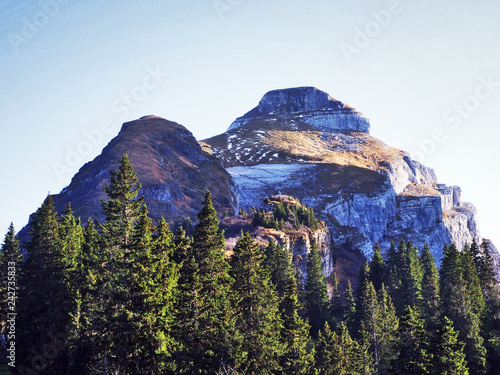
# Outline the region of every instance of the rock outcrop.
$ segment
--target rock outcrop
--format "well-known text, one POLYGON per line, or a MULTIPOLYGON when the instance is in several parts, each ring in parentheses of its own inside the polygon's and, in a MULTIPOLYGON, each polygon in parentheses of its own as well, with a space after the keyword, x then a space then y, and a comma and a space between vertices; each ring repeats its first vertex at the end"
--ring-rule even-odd
POLYGON ((243 116, 235 120, 228 130, 233 130, 250 122, 258 120, 265 120, 273 117, 277 115, 287 117, 291 120, 296 119, 324 131, 353 130, 368 133, 370 126, 369 121, 352 108, 333 98, 326 93, 314 87, 301 87, 288 89, 271 91, 264 95, 258 106, 253 109, 243 116))
POLYGON ((462 202, 460 188, 440 184, 433 170, 411 159, 406 152, 392 148, 368 134, 369 122, 354 109, 339 102, 317 89, 307 87, 272 91, 264 96, 257 107, 235 121, 225 133, 201 142, 206 150, 219 157, 234 180, 238 205, 246 209, 253 206, 259 207, 258 203, 271 194, 290 194, 314 208, 316 213, 328 224, 333 242, 352 249, 357 249, 369 257, 376 242, 387 248, 391 241, 410 240, 420 248, 428 241, 436 258, 440 260, 444 244, 454 243, 460 248, 474 239, 480 241, 476 220, 476 211, 471 204, 462 202), (344 117, 342 122, 334 114, 344 117))

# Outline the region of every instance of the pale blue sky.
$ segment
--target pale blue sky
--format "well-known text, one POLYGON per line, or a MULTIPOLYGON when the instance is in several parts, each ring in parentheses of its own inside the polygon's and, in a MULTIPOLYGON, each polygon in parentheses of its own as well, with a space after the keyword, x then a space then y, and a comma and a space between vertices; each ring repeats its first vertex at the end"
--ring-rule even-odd
POLYGON ((464 198, 476 204, 482 234, 500 244, 500 201, 496 196, 500 180, 500 50, 500 3, 494 0, 420 1, 337 0, 285 1, 241 0, 152 1, 3 0, 0 5, 0 175, 5 177, 0 187, 0 233, 5 233, 11 220, 19 230, 49 192, 58 193, 83 164, 98 155, 107 142, 117 134, 122 123, 151 113, 181 123, 201 139, 224 132, 234 119, 254 107, 265 92, 274 89, 306 85, 315 86, 358 109, 371 119, 372 134, 392 146, 407 150, 435 170, 441 182, 462 187, 464 198), (84 131, 94 135, 94 145, 88 143, 84 131), (101 138, 96 133, 99 126, 106 131, 101 138), (359 30, 369 34, 363 41, 359 30))

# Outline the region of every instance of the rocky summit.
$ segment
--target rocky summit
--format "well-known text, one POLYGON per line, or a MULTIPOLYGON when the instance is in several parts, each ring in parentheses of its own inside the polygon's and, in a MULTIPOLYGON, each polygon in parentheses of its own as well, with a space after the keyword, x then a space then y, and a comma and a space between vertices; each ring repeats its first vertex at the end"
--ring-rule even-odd
POLYGON ((124 123, 118 135, 106 146, 98 157, 83 166, 73 178, 69 186, 53 197, 56 209, 60 214, 69 202, 76 214, 84 220, 91 217, 100 221, 105 220, 100 201, 107 198, 102 188, 110 182, 110 171, 118 169, 120 160, 125 152, 127 152, 140 180, 142 187, 140 194, 144 196, 151 217, 157 220, 163 216, 171 222, 179 221, 187 217, 196 218, 196 214, 200 209, 206 189, 211 189, 215 208, 222 213, 233 214, 236 200, 232 192, 232 181, 230 175, 221 165, 219 160, 203 151, 191 132, 181 125, 156 116, 146 116, 134 121, 124 123))
MULTIPOLYGON (((376 241, 386 250, 391 241, 410 240, 421 249, 428 242, 436 258, 440 260, 444 245, 454 243, 460 248, 474 240, 481 241, 474 205, 461 201, 461 188, 440 183, 434 171, 411 159, 408 153, 389 146, 369 134, 370 122, 358 111, 313 86, 269 91, 254 109, 234 121, 226 132, 200 142, 182 125, 154 116, 147 116, 124 124, 118 135, 105 147, 100 156, 83 166, 66 189, 53 197, 58 213, 70 202, 76 214, 84 221, 89 217, 104 220, 100 202, 106 198, 102 187, 109 183, 109 172, 118 168, 118 163, 124 152, 128 153, 142 185, 142 191, 152 219, 164 217, 171 223, 178 222, 189 216, 194 222, 206 189, 211 190, 215 206, 221 216, 232 218, 239 209, 261 208, 265 199, 275 194, 293 196, 314 209, 316 214, 325 224, 331 246, 347 250, 357 250, 369 257, 376 241)), ((330 264, 334 256, 324 247, 324 264, 330 264)), ((227 219, 225 224, 229 234, 231 220, 227 219)))
POLYGON ((248 123, 260 120, 271 120, 277 117, 286 118, 290 121, 296 120, 310 125, 323 131, 331 131, 348 130, 368 133, 370 126, 369 121, 351 107, 333 98, 326 93, 314 87, 301 87, 281 90, 273 90, 264 95, 258 106, 253 109, 243 116, 235 120, 228 129, 233 130, 248 123))
POLYGON ((420 248, 429 243, 436 258, 440 259, 444 245, 454 243, 460 248, 467 243, 480 240, 475 209, 472 204, 462 202, 460 188, 439 183, 434 171, 411 159, 408 153, 388 146, 368 133, 370 123, 354 109, 332 98, 326 93, 310 86, 292 89, 276 90, 265 94, 257 107, 235 121, 225 133, 203 141, 204 148, 219 158, 234 181, 238 205, 246 209, 257 206, 268 196, 274 194, 290 194, 312 207, 322 220, 327 223, 334 243, 352 249, 357 249, 369 257, 376 242, 387 248, 391 241, 410 240, 420 248))

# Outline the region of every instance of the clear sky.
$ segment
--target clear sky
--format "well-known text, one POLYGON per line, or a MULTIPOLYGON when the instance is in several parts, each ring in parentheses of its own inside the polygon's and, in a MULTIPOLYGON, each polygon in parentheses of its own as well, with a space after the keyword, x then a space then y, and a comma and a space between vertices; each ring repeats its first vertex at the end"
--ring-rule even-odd
POLYGON ((122 123, 145 115, 154 114, 181 123, 201 139, 224 132, 234 119, 254 107, 265 92, 273 89, 300 86, 315 86, 364 113, 371 120, 372 134, 392 146, 409 151, 416 158, 435 170, 441 182, 462 187, 464 199, 477 206, 481 235, 493 239, 500 247, 500 200, 497 196, 500 184, 500 2, 493 0, 393 0, 389 1, 369 0, 178 0, 106 1, 84 0, 1 0, 0 5, 0 128, 0 233, 4 234, 12 220, 18 230, 27 223, 29 214, 35 211, 48 193, 58 193, 84 163, 93 159, 118 132, 122 123))

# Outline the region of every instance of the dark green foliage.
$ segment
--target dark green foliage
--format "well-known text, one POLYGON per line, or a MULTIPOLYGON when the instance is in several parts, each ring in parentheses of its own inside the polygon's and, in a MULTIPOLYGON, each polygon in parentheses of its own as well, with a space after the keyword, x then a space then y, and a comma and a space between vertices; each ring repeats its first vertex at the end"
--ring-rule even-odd
POLYGON ((17 306, 19 288, 18 284, 18 280, 22 270, 22 256, 20 252, 19 243, 14 229, 14 225, 11 223, 0 250, 0 334, 4 334, 7 338, 8 329, 6 332, 8 313, 16 313, 17 311, 16 304, 17 306))
POLYGON ((439 324, 441 302, 440 298, 439 279, 438 271, 435 260, 427 243, 420 256, 420 261, 423 275, 422 278, 422 299, 421 303, 422 315, 425 321, 426 328, 430 330, 436 329, 439 324))
POLYGON ((374 252, 370 264, 370 279, 374 286, 376 291, 380 290, 386 278, 386 268, 384 260, 381 253, 381 248, 377 242, 374 247, 374 252))
POLYGON ((120 168, 116 171, 111 171, 110 184, 103 188, 108 197, 107 201, 102 201, 101 203, 106 215, 106 221, 102 228, 107 242, 111 245, 119 244, 125 246, 128 244, 129 238, 132 231, 133 225, 139 214, 139 210, 144 198, 136 199, 141 187, 136 174, 130 162, 128 154, 124 154, 120 162, 120 168))
POLYGON ((495 277, 495 268, 493 259, 491 255, 490 244, 487 240, 483 240, 480 247, 480 255, 478 265, 478 274, 483 292, 487 308, 492 317, 493 323, 497 327, 500 320, 500 289, 495 277))
POLYGON ((375 330, 377 346, 377 354, 378 362, 375 362, 375 365, 378 370, 378 374, 388 374, 390 371, 391 365, 397 354, 395 349, 398 339, 399 318, 398 318, 390 296, 385 288, 383 283, 380 290, 378 293, 378 314, 377 318, 378 322, 375 330))
POLYGON ((464 344, 458 341, 458 333, 454 330, 452 321, 445 316, 437 336, 438 340, 435 350, 433 365, 433 373, 443 375, 468 375, 469 373, 464 352, 464 344))
POLYGON ((295 277, 295 271, 292 266, 291 259, 291 254, 288 250, 284 249, 279 244, 275 244, 274 240, 270 240, 269 245, 265 248, 264 253, 263 265, 267 270, 270 276, 272 282, 277 292, 279 297, 283 297, 284 295, 290 279, 295 277))
POLYGON ((484 300, 481 293, 478 297, 477 284, 478 284, 476 267, 467 248, 460 254, 454 245, 444 248, 444 256, 441 264, 440 275, 440 279, 441 297, 443 305, 443 312, 447 316, 460 328, 459 333, 459 339, 465 343, 465 348, 464 350, 471 374, 482 374, 486 373, 486 351, 483 337, 481 336, 480 317, 477 313, 481 313, 481 309, 484 304, 484 300), (471 290, 468 289, 470 284, 471 290))
POLYGON ((404 314, 400 322, 400 337, 397 346, 398 356, 393 363, 393 372, 396 374, 403 374, 422 375, 429 374, 431 370, 432 356, 429 351, 429 344, 426 332, 424 328, 424 323, 417 308, 409 305, 405 310, 404 314))
MULTIPOLYGON (((37 350, 41 350, 48 340, 48 335, 62 334, 67 339, 66 331, 71 325, 72 320, 70 316, 74 298, 70 293, 72 289, 68 281, 66 270, 66 264, 60 242, 58 221, 54 208, 52 199, 49 195, 35 214, 31 224, 31 238, 27 245, 29 255, 24 265, 24 270, 19 281, 20 286, 18 315, 16 324, 19 329, 17 340, 17 354, 20 360, 20 364, 31 366, 37 350)), ((57 374, 62 372, 67 365, 68 357, 68 350, 59 352, 53 363, 39 363, 38 370, 43 374, 57 374)))
POLYGON ((387 293, 383 283, 378 296, 372 283, 366 276, 363 281, 357 303, 357 315, 358 337, 361 343, 366 344, 373 356, 375 368, 382 374, 387 372, 390 367, 390 363, 394 356, 394 345, 397 339, 398 321, 395 310, 390 297, 387 293))
POLYGON ((333 273, 332 292, 332 297, 330 301, 331 311, 332 316, 335 321, 339 322, 343 319, 344 311, 344 306, 342 302, 340 292, 338 288, 338 280, 336 272, 333 273))
POLYGON ((344 296, 345 302, 343 320, 348 328, 352 336, 357 332, 356 317, 356 304, 353 293, 352 286, 350 280, 348 280, 348 284, 344 296))
POLYGON ((280 196, 277 200, 273 197, 265 199, 264 203, 273 207, 272 213, 265 209, 257 210, 254 209, 254 217, 252 223, 255 226, 262 226, 268 228, 283 229, 283 224, 288 223, 296 229, 301 225, 307 226, 312 229, 318 229, 320 224, 315 216, 312 207, 308 208, 292 197, 289 197, 290 201, 284 201, 280 196))
POLYGON ((324 326, 325 322, 330 321, 329 307, 329 303, 326 284, 324 275, 322 273, 322 266, 318 248, 315 238, 311 238, 311 247, 307 261, 307 274, 305 287, 307 316, 308 316, 311 327, 311 337, 316 338, 320 329, 324 326))
POLYGON ((340 323, 336 331, 332 331, 327 322, 324 327, 319 333, 316 348, 316 369, 319 375, 354 375, 369 374, 374 373, 371 371, 365 372, 365 363, 367 358, 369 363, 369 357, 365 358, 366 354, 360 347, 357 342, 352 339, 347 327, 344 323, 340 323))
POLYGON ((236 330, 236 318, 233 308, 233 297, 231 292, 233 280, 229 275, 229 265, 225 257, 224 250, 225 244, 223 232, 219 230, 219 222, 212 203, 211 194, 207 191, 203 203, 203 207, 198 216, 199 221, 194 230, 192 248, 186 260, 188 269, 184 277, 184 265, 182 271, 180 305, 177 312, 178 325, 177 336, 183 348, 178 355, 180 363, 179 373, 200 374, 213 374, 223 365, 232 366, 238 359, 232 354, 238 350, 240 338, 236 330))
POLYGON ((278 311, 278 300, 267 273, 262 265, 262 254, 258 246, 247 232, 241 236, 233 250, 233 254, 230 260, 230 276, 234 279, 233 288, 235 295, 236 303, 234 307, 234 313, 236 317, 236 327, 242 336, 240 351, 242 355, 237 361, 237 367, 241 368, 244 373, 271 374, 279 367, 279 360, 282 353, 282 347, 279 335, 276 334, 276 330, 281 330, 282 323, 278 311))
POLYGON ((282 333, 283 351, 281 358, 281 370, 283 374, 300 374, 307 375, 313 373, 314 359, 314 352, 308 349, 308 345, 310 340, 309 332, 310 328, 308 323, 301 318, 298 313, 301 307, 298 301, 297 292, 297 287, 295 275, 291 275, 285 288, 284 295, 280 304, 280 308, 283 325, 282 333))

